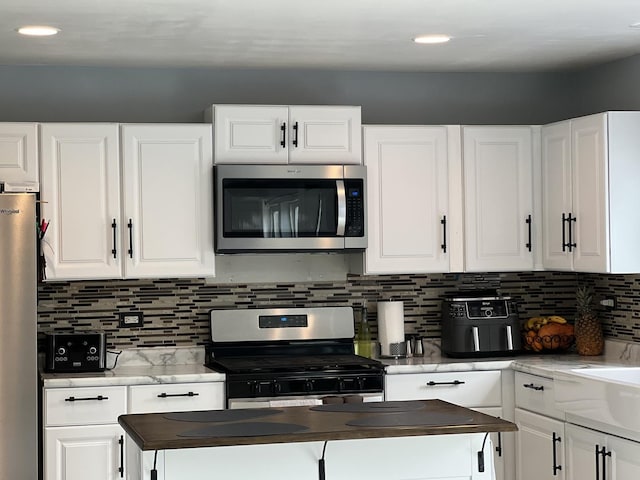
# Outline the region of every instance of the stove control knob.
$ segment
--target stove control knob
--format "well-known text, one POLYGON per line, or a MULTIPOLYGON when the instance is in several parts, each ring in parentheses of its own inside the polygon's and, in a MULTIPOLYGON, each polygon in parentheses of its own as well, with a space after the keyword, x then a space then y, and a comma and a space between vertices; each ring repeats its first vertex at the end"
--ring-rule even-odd
POLYGON ((95 346, 91 346, 89 349, 89 354, 91 355, 95 355, 97 352, 97 348, 95 346))
POLYGON ((304 390, 307 392, 312 392, 313 390, 313 380, 306 380, 304 386, 304 390))
POLYGON ((67 350, 63 347, 59 347, 57 350, 57 354, 61 356, 65 355, 66 351, 67 350))
POLYGON ((282 386, 279 382, 275 381, 273 383, 273 392, 276 394, 278 394, 282 393, 282 386))

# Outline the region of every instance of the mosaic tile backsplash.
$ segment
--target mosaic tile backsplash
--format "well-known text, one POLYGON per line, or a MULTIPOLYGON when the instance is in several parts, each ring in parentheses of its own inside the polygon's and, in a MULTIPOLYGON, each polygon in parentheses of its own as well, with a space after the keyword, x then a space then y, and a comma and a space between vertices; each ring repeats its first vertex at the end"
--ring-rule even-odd
POLYGON ((38 320, 39 331, 102 330, 108 332, 109 348, 201 345, 208 340, 208 313, 210 309, 237 308, 328 306, 343 305, 354 306, 366 303, 375 339, 376 333, 376 301, 401 300, 405 304, 405 332, 439 339, 441 300, 462 290, 477 289, 496 289, 499 294, 512 296, 518 301, 521 318, 552 313, 574 318, 575 290, 580 280, 595 283, 599 293, 628 292, 631 298, 619 302, 625 308, 620 314, 603 316, 607 337, 640 341, 640 310, 633 311, 633 302, 640 297, 640 276, 631 278, 588 276, 580 277, 574 273, 540 272, 519 273, 455 274, 372 276, 349 275, 346 281, 329 282, 255 284, 211 284, 201 279, 173 279, 64 282, 42 284, 39 288, 38 320), (144 313, 144 326, 135 328, 119 328, 119 314, 135 311, 144 313))

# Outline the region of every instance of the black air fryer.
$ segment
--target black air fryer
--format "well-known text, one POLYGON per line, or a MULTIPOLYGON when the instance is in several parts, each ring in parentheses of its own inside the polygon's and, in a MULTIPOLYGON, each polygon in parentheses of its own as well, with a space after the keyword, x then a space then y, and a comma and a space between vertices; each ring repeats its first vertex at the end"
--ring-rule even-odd
POLYGON ((442 308, 442 324, 441 345, 443 354, 453 357, 478 357, 515 355, 521 352, 522 346, 517 305, 510 297, 494 296, 457 296, 443 300, 442 308))

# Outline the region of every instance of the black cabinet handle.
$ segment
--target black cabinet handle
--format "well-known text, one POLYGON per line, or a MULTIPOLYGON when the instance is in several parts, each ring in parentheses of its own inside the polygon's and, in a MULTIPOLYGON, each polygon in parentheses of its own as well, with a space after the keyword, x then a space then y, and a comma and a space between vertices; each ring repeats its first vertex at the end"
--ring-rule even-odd
POLYGON ((190 397, 199 396, 199 393, 195 393, 191 391, 188 391, 190 392, 179 394, 169 394, 164 392, 160 394, 157 395, 158 398, 181 397, 190 397))
POLYGON ((528 215, 525 221, 527 225, 528 229, 528 241, 525 245, 529 252, 533 251, 532 250, 532 216, 528 215))
MULTIPOLYGON (((596 480, 600 480, 600 456, 601 452, 597 443, 595 446, 595 462, 596 480)), ((603 449, 604 451, 604 446, 603 449)))
POLYGON ((298 122, 295 122, 294 127, 293 125, 294 137, 292 142, 293 144, 293 146, 297 148, 298 146, 298 122))
POLYGON ((280 143, 283 148, 286 147, 286 122, 283 122, 280 128, 281 132, 281 141, 280 143))
POLYGON ((568 224, 568 242, 565 243, 564 226, 564 222, 563 224, 563 251, 565 251, 565 247, 568 247, 569 252, 572 252, 573 248, 577 247, 577 243, 573 242, 572 227, 572 222, 576 222, 577 218, 570 213, 566 217, 563 212, 562 220, 568 224))
POLYGON ((116 232, 117 226, 116 219, 113 219, 111 225, 112 229, 112 233, 113 239, 112 238, 113 243, 113 247, 111 251, 113 256, 113 258, 117 258, 117 248, 116 250, 117 242, 117 237, 116 232))
POLYGON ((556 435, 556 432, 553 432, 552 439, 552 451, 553 461, 552 459, 553 464, 552 469, 553 467, 553 476, 557 476, 557 472, 561 470, 562 470, 562 466, 557 464, 557 456, 556 443, 560 443, 561 441, 561 437, 556 435))
POLYGON ((544 390, 544 386, 541 385, 539 386, 532 383, 528 384, 523 384, 523 387, 531 389, 538 391, 542 391, 544 390))
POLYGON ((83 397, 79 398, 72 396, 68 398, 64 400, 68 402, 83 401, 99 401, 108 400, 109 397, 99 395, 95 397, 83 397))
POLYGON ((495 451, 497 452, 499 457, 502 457, 502 441, 501 432, 498 432, 498 440, 496 448, 495 446, 495 451))
POLYGON ((441 245, 441 247, 444 253, 448 252, 447 251, 447 232, 446 228, 447 220, 446 214, 441 220, 440 222, 443 227, 443 242, 441 245))
POLYGON ((129 246, 128 253, 130 258, 133 258, 133 232, 132 234, 133 226, 132 221, 130 218, 127 225, 128 229, 129 237, 129 246))
POLYGON ((118 470, 120 474, 120 478, 124 478, 124 437, 121 435, 118 442, 120 447, 120 465, 118 469, 118 470))
POLYGON ((426 383, 427 386, 431 386, 448 385, 460 385, 465 383, 464 381, 454 380, 455 381, 444 382, 440 382, 430 381, 426 383))

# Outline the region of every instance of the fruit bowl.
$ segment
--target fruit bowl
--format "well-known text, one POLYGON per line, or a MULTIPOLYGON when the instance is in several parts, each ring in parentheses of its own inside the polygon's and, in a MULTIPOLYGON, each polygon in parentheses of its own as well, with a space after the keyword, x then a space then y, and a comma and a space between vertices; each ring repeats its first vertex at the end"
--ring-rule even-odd
POLYGON ((537 335, 525 335, 523 337, 523 343, 524 349, 536 352, 554 352, 565 351, 571 348, 575 339, 575 335, 545 335, 541 336, 537 335))
POLYGON ((570 324, 562 317, 555 315, 547 317, 534 317, 526 321, 523 325, 522 335, 524 349, 535 352, 555 352, 568 350, 573 345, 575 338, 573 325, 570 324))

